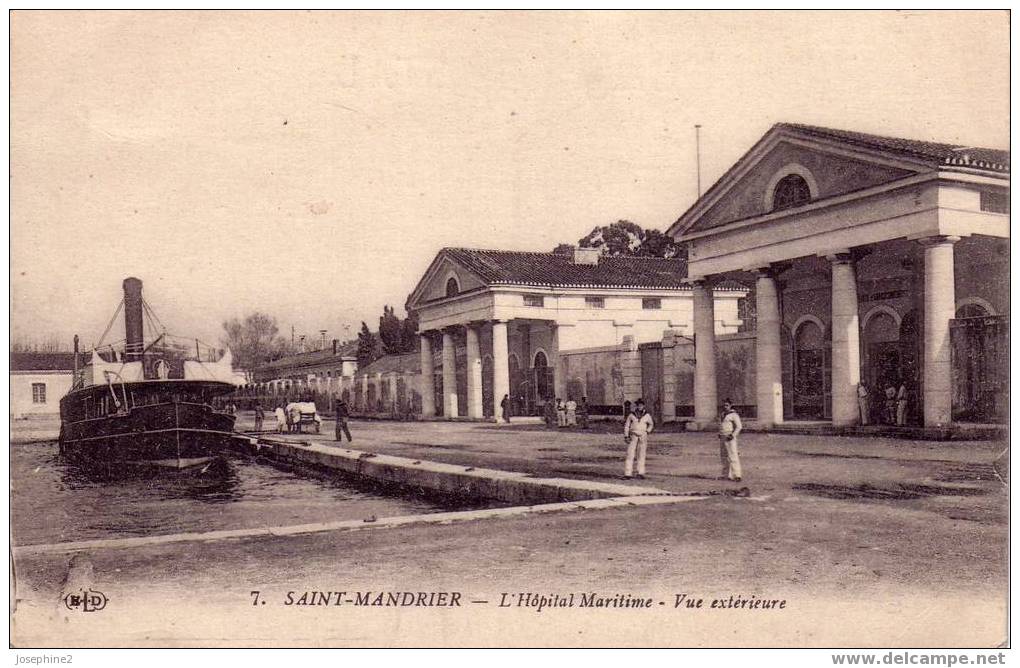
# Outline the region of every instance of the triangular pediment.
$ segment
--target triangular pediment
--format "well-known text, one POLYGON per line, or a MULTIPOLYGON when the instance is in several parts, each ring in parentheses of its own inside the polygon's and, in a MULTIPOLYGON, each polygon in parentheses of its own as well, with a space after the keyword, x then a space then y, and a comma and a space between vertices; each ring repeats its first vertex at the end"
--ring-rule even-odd
POLYGON ((931 171, 931 167, 921 162, 833 140, 826 140, 800 134, 786 126, 776 126, 768 133, 703 195, 670 229, 671 235, 689 234, 768 214, 774 210, 774 197, 777 185, 784 177, 793 174, 800 176, 811 190, 811 201, 836 197, 906 178, 921 172, 931 171))
POLYGON ((408 310, 420 304, 430 302, 447 297, 447 285, 451 279, 457 280, 457 294, 474 291, 486 287, 485 281, 477 274, 452 258, 445 251, 440 251, 408 298, 406 305, 408 310))

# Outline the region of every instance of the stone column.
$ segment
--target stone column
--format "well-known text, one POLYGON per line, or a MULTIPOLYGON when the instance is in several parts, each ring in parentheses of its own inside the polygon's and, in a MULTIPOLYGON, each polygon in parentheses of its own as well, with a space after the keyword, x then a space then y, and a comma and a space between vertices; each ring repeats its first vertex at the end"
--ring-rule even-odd
POLYGON ((757 270, 756 289, 757 328, 756 337, 756 389, 757 421, 759 425, 766 428, 783 422, 783 399, 780 331, 781 321, 777 288, 774 273, 769 267, 757 270))
POLYGON ((390 396, 391 414, 396 417, 400 412, 400 408, 398 402, 398 380, 400 376, 399 372, 394 371, 390 373, 390 396))
POLYGON ((676 384, 675 351, 677 334, 673 329, 665 330, 662 341, 662 388, 661 405, 662 419, 664 423, 676 421, 675 409, 676 405, 676 384))
POLYGON ((414 400, 413 398, 416 391, 420 395, 420 383, 418 380, 420 374, 409 370, 404 372, 403 377, 405 385, 405 393, 406 413, 410 415, 415 413, 414 408, 414 400))
MULTIPOLYGON (((548 359, 548 363, 553 372, 553 385, 554 395, 562 398, 565 403, 567 399, 566 392, 566 380, 560 369, 560 357, 559 353, 561 329, 559 324, 555 322, 548 322, 551 342, 548 359)), ((576 397, 574 401, 579 401, 580 397, 576 397)))
POLYGON ((937 236, 921 240, 924 250, 924 328, 923 405, 924 425, 928 427, 948 425, 952 420, 952 378, 949 322, 955 315, 955 286, 954 245, 960 238, 953 236, 937 236))
POLYGON ((638 398, 642 398, 642 371, 639 347, 635 336, 629 334, 624 336, 620 346, 622 351, 621 368, 622 383, 625 401, 635 402, 638 398))
POLYGON ((509 353, 508 338, 508 321, 493 321, 492 326, 493 370, 493 412, 496 422, 503 422, 501 404, 503 397, 509 393, 510 387, 508 357, 509 353))
POLYGON ((695 421, 699 429, 718 421, 718 398, 715 359, 715 332, 714 299, 712 288, 707 280, 699 280, 693 283, 693 315, 695 338, 695 380, 694 387, 695 421))
POLYGON ((860 334, 856 274, 850 253, 846 252, 827 256, 832 265, 831 288, 831 316, 832 326, 831 349, 831 373, 832 425, 837 426, 851 426, 859 423, 859 411, 857 399, 857 391, 860 380, 860 334))
POLYGON ((432 418, 436 416, 434 388, 432 340, 428 334, 423 332, 420 337, 421 381, 420 380, 422 412, 423 418, 432 418))
POLYGON ((451 329, 444 329, 442 335, 442 357, 443 369, 442 374, 443 386, 442 390, 444 417, 449 419, 458 417, 458 400, 456 382, 456 360, 455 343, 451 329))
POLYGON ((483 416, 482 381, 482 364, 478 331, 476 327, 470 325, 466 326, 467 401, 467 409, 468 417, 480 420, 483 416))

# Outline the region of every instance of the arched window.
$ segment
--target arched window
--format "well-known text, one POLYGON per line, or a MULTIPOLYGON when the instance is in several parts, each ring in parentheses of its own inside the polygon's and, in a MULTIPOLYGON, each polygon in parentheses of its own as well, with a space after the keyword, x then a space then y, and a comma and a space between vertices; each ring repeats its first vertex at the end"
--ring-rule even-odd
POLYGON ((772 211, 794 207, 810 201, 811 197, 810 188, 804 178, 796 174, 789 174, 781 179, 776 185, 773 196, 772 211))
POLYGON ((533 366, 536 368, 547 367, 548 365, 547 357, 543 351, 538 351, 534 358, 534 362, 533 366))
POLYGON ((446 297, 451 297, 456 296, 459 292, 459 286, 456 277, 450 277, 446 284, 446 297))
POLYGON ((980 304, 971 302, 961 305, 956 312, 956 318, 965 318, 984 317, 989 315, 988 310, 980 304))
POLYGON ((884 342, 895 342, 899 340, 899 324, 889 313, 883 312, 878 312, 868 320, 863 331, 866 344, 884 342))

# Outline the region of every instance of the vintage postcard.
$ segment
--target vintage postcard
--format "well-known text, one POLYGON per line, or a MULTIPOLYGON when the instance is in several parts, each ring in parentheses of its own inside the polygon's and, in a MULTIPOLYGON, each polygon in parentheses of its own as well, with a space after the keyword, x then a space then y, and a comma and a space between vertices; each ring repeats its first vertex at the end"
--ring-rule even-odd
POLYGON ((1009 12, 197 11, 14 11, 10 13, 10 626, 12 647, 573 647, 988 648, 1008 647, 1010 135, 1009 12))

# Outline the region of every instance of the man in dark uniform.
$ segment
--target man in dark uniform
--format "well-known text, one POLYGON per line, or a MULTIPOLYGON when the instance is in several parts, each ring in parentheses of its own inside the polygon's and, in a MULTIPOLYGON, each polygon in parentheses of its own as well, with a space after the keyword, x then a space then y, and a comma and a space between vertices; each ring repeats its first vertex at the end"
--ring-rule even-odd
POLYGON ((335 403, 335 408, 334 410, 336 419, 335 434, 335 440, 342 443, 342 435, 346 434, 349 443, 353 440, 348 427, 348 422, 349 412, 346 402, 341 399, 337 399, 335 403))
POLYGON ((501 402, 501 406, 502 418, 505 423, 510 423, 511 409, 511 402, 509 398, 508 394, 505 394, 501 402))
POLYGON ((255 431, 259 432, 263 430, 264 412, 260 402, 256 402, 254 414, 255 427, 255 431))

